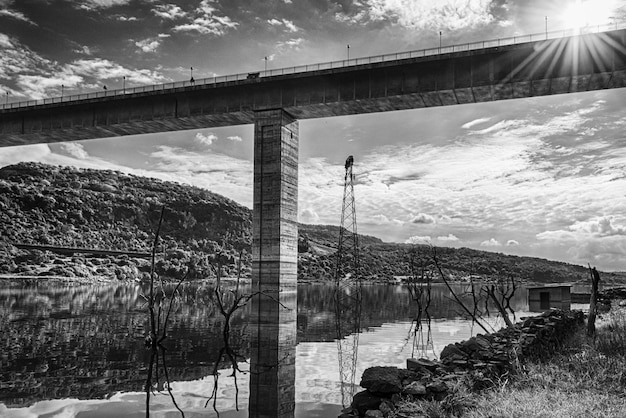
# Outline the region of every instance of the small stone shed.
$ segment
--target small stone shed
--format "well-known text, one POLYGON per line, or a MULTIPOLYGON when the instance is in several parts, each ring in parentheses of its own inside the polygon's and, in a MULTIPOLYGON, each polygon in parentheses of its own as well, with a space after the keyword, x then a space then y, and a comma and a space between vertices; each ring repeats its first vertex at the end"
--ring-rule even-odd
POLYGON ((529 310, 532 312, 540 312, 552 308, 567 310, 569 310, 571 306, 571 284, 559 284, 557 285, 548 285, 532 287, 528 287, 528 300, 529 310))

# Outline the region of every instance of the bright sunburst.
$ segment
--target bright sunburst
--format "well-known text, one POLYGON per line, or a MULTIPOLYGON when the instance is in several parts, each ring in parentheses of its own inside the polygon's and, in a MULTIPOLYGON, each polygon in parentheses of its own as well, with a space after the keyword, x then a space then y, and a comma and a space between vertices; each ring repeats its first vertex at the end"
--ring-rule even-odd
POLYGON ((562 18, 567 27, 571 27, 579 29, 584 27, 602 25, 610 23, 613 10, 614 10, 615 0, 575 0, 563 13, 562 18))

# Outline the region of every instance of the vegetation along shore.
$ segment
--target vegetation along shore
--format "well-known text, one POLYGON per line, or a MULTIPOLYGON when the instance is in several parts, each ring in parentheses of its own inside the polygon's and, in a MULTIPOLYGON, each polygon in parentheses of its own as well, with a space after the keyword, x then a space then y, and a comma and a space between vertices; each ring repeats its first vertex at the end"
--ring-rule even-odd
MULTIPOLYGON (((242 261, 241 271, 244 278, 251 276, 250 255, 252 221, 251 210, 227 198, 196 187, 109 171, 61 167, 37 163, 22 163, 0 168, 0 277, 45 278, 70 278, 77 281, 146 279, 150 270, 149 259, 127 255, 96 255, 72 251, 59 252, 19 249, 14 244, 24 244, 134 252, 149 252, 162 207, 166 206, 156 269, 161 277, 179 277, 190 268, 188 279, 206 279, 215 276, 211 264, 220 263, 225 276, 235 276, 238 271, 238 260, 242 261)), ((437 252, 441 266, 452 280, 466 280, 470 277, 487 280, 498 277, 535 282, 586 282, 588 273, 586 267, 529 257, 520 257, 465 248, 439 248, 437 252)), ((430 249, 424 245, 386 243, 375 237, 360 235, 363 268, 366 282, 396 283, 401 278, 411 274, 410 253, 423 261, 430 258, 430 249)), ((333 277, 335 265, 334 253, 339 232, 337 226, 299 224, 298 282, 302 283, 328 281, 333 277)), ((626 273, 602 273, 603 284, 626 281, 626 273)))

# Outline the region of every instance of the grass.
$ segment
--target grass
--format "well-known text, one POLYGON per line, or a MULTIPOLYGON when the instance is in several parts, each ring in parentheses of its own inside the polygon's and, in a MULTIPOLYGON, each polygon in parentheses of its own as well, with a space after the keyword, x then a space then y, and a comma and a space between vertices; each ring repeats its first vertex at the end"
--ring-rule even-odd
POLYGON ((502 379, 493 387, 478 393, 471 393, 466 389, 467 385, 460 381, 443 402, 408 402, 400 404, 394 417, 422 417, 445 418, 459 417, 478 418, 506 418, 517 417, 524 418, 603 417, 626 417, 626 309, 621 308, 600 316, 597 322, 597 334, 595 340, 586 338, 584 328, 575 334, 558 353, 543 361, 524 363, 515 374, 506 379, 502 379))
POLYGON ((595 340, 586 337, 583 329, 573 336, 559 353, 542 362, 527 362, 511 380, 476 396, 474 408, 468 414, 460 415, 475 418, 518 417, 538 418, 575 417, 626 417, 626 310, 618 309, 604 315, 597 323, 597 334, 595 340))

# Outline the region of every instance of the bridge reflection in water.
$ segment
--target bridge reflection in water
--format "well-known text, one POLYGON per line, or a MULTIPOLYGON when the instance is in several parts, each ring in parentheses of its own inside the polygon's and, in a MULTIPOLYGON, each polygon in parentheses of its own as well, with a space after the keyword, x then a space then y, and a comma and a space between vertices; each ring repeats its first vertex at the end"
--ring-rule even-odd
POLYGON ((280 290, 275 294, 259 294, 253 298, 251 314, 251 340, 249 417, 293 417, 295 408, 296 346, 297 328, 296 324, 297 312, 297 293, 295 287, 280 290))

